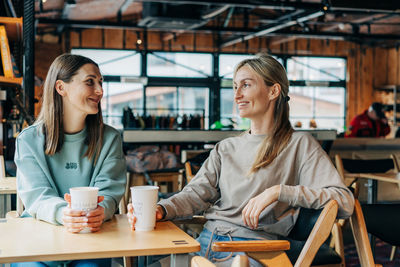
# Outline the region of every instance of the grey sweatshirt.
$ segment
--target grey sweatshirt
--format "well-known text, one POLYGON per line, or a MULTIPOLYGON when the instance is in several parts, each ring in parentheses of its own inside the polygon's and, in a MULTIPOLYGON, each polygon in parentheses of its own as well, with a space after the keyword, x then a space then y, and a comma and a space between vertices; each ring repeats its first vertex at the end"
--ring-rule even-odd
POLYGON ((217 227, 221 231, 237 237, 275 239, 281 236, 287 236, 296 222, 299 207, 320 209, 331 199, 337 200, 339 207, 338 218, 347 218, 353 213, 354 199, 352 194, 343 183, 339 175, 327 155, 315 139, 307 133, 294 132, 287 146, 274 160, 271 164, 248 177, 247 174, 255 159, 258 149, 265 135, 252 135, 248 133, 237 137, 227 138, 216 145, 199 171, 189 184, 179 193, 158 203, 166 209, 166 219, 188 218, 196 214, 203 214, 208 221, 205 226, 211 232, 217 227), (241 212, 250 199, 258 195, 268 188, 280 184, 280 191, 279 200, 266 208, 260 215, 258 228, 253 230, 246 226, 241 217, 241 212))

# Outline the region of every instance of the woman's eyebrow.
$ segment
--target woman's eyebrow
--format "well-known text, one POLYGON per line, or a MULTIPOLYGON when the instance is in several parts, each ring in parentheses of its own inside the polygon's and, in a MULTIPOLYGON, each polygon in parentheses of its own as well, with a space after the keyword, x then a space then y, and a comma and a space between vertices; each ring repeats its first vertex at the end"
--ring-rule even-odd
MULTIPOLYGON (((254 79, 252 78, 244 78, 240 80, 239 83, 243 83, 245 80, 249 80, 254 81, 254 79)), ((235 80, 234 83, 235 84, 236 84, 235 80)))
MULTIPOLYGON (((89 77, 93 78, 97 78, 97 76, 92 74, 88 74, 85 78, 89 78, 89 77)), ((101 76, 101 78, 102 78, 102 77, 101 76)))

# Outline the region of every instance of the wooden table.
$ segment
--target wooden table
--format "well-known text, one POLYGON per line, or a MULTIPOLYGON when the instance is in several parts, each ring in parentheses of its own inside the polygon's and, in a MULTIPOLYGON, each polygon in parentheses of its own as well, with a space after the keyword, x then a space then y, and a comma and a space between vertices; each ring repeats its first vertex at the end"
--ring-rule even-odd
POLYGON ((0 218, 4 218, 6 213, 11 210, 11 196, 12 194, 16 194, 16 178, 14 177, 3 177, 5 178, 0 178, 0 218))
POLYGON ((400 173, 390 172, 388 173, 345 173, 345 178, 354 178, 369 179, 368 184, 369 185, 368 192, 368 196, 367 203, 370 204, 376 203, 377 199, 377 194, 378 186, 377 182, 380 181, 386 182, 393 183, 400 185, 400 173))
POLYGON ((171 266, 188 266, 188 257, 187 253, 200 251, 200 244, 184 232, 171 222, 158 222, 154 231, 146 232, 137 232, 130 229, 126 215, 116 215, 114 219, 104 223, 100 231, 96 233, 84 234, 71 234, 62 226, 57 226, 30 218, 26 218, 2 219, 6 222, 0 222, 0 263, 4 263, 34 261, 46 261, 103 258, 119 257, 126 256, 144 256, 166 254, 171 254, 171 266))

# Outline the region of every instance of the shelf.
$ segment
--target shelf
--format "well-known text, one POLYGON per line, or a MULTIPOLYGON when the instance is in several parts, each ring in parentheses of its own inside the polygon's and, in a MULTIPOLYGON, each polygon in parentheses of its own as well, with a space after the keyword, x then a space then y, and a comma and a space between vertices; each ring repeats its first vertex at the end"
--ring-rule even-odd
POLYGON ((7 38, 8 36, 9 41, 21 41, 22 43, 22 28, 23 22, 22 18, 2 17, 0 17, 0 24, 2 24, 6 26, 7 38))
POLYGON ((20 78, 10 78, 2 76, 0 76, 0 85, 2 84, 11 85, 15 85, 13 86, 17 85, 22 86, 23 79, 22 77, 20 78))
MULTIPOLYGON (((232 130, 163 130, 131 130, 127 129, 123 131, 123 141, 129 143, 216 143, 226 138, 240 135, 244 131, 232 130)), ((323 129, 307 130, 301 130, 295 130, 298 131, 307 132, 320 141, 329 140, 336 140, 336 130, 323 129)))

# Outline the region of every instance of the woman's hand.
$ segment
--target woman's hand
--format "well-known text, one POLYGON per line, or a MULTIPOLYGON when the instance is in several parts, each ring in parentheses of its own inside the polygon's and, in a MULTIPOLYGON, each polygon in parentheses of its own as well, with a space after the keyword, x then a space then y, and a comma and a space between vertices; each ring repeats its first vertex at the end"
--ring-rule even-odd
POLYGON ((249 201, 242 211, 242 218, 245 224, 246 225, 253 229, 257 228, 258 226, 259 217, 262 211, 267 207, 274 202, 278 200, 279 195, 280 191, 280 185, 276 185, 267 189, 262 193, 255 197, 249 200, 249 201))
MULTIPOLYGON (((134 230, 135 230, 135 226, 137 218, 136 217, 134 214, 134 211, 133 206, 130 202, 127 207, 128 212, 127 215, 130 225, 131 229, 134 230)), ((164 212, 163 208, 159 205, 157 205, 156 212, 156 221, 157 221, 161 220, 164 216, 164 212)))
MULTIPOLYGON (((104 214, 104 208, 98 205, 97 208, 88 212, 77 210, 71 210, 71 198, 70 194, 66 193, 63 198, 68 202, 68 206, 64 209, 63 214, 63 223, 69 232, 78 233, 86 227, 90 228, 90 231, 93 232, 99 231, 105 217, 104 214)), ((98 196, 98 204, 104 200, 104 196, 98 196)))

